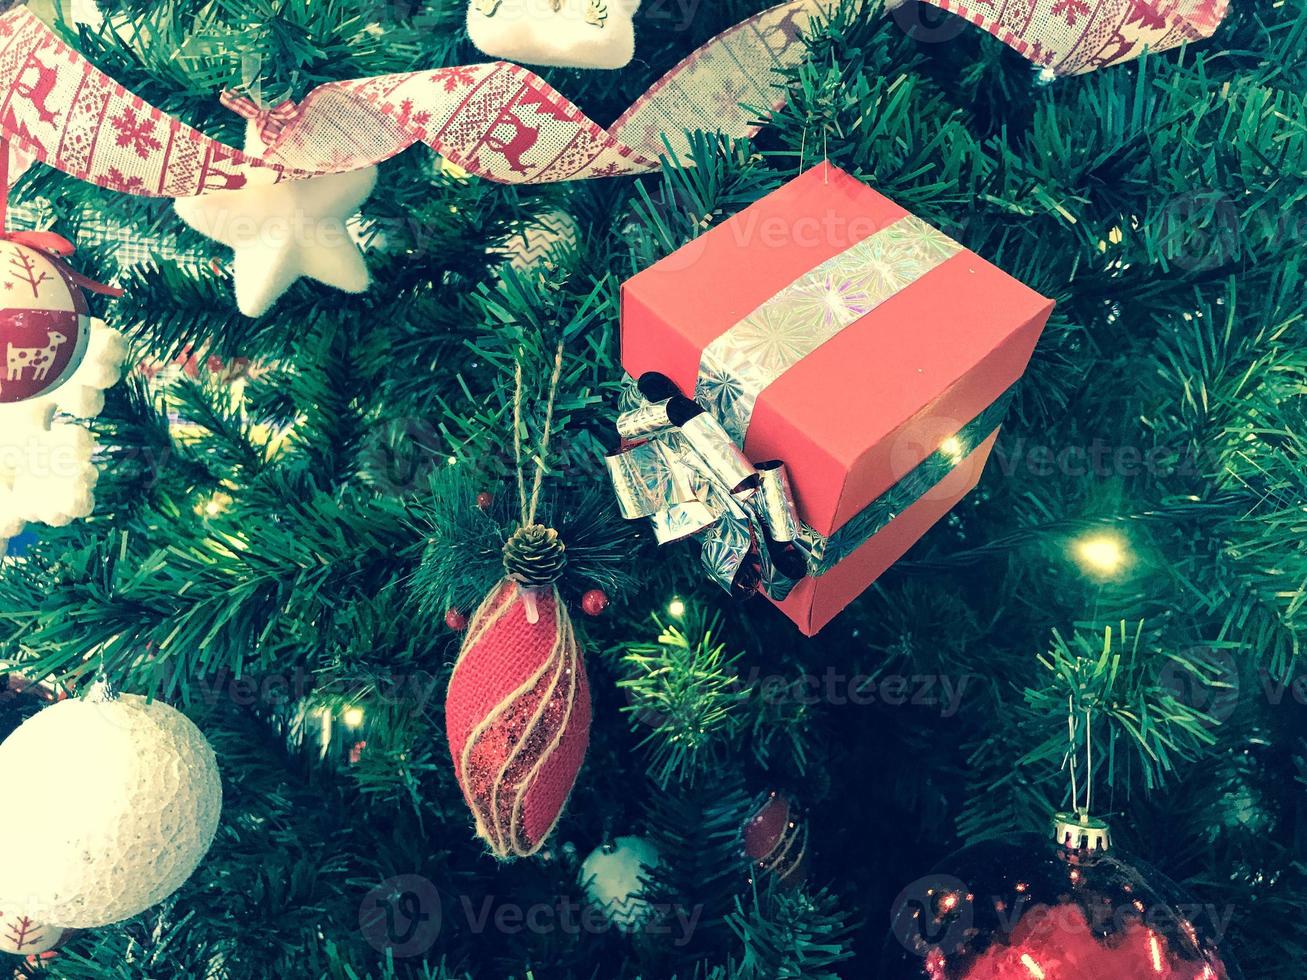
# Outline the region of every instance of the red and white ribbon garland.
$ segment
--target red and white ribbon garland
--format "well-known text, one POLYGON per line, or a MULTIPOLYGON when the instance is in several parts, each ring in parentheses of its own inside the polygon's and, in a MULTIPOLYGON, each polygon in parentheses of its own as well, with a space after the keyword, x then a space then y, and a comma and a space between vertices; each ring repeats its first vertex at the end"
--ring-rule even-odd
MULTIPOLYGON (((717 36, 672 69, 609 128, 600 126, 530 70, 503 61, 326 83, 312 90, 298 106, 286 102, 267 111, 236 95, 223 103, 258 123, 269 148, 257 158, 210 138, 143 101, 93 66, 22 6, 0 16, 0 133, 19 149, 68 174, 109 189, 136 195, 177 197, 361 169, 391 157, 419 141, 478 176, 505 183, 543 183, 656 171, 666 138, 679 151, 685 130, 706 129, 744 138, 757 132, 756 114, 743 106, 779 108, 774 71, 797 64, 807 53, 800 33, 830 0, 792 0, 745 20, 717 36)), ((927 0, 980 25, 1035 62, 1059 74, 1081 73, 1212 34, 1225 11, 1226 0, 965 0, 927 0)))

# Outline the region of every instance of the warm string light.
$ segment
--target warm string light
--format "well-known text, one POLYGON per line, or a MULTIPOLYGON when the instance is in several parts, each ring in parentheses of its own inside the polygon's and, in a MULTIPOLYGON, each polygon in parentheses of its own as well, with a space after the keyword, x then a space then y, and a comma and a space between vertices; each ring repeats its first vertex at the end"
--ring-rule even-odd
POLYGON ((667 608, 668 614, 673 617, 678 619, 684 616, 687 608, 685 603, 680 597, 674 597, 669 604, 667 608))
POLYGON ((1087 534, 1075 540, 1072 549, 1074 556, 1083 569, 1093 577, 1101 579, 1110 579, 1118 576, 1131 564, 1131 557, 1127 542, 1121 534, 1111 531, 1100 531, 1087 534))
POLYGON ((364 710, 360 707, 352 706, 344 709, 342 716, 342 721, 350 728, 359 728, 363 723, 365 715, 364 710))
POLYGON ((195 511, 198 515, 212 518, 219 516, 226 511, 234 500, 230 495, 221 491, 219 491, 196 504, 195 511))

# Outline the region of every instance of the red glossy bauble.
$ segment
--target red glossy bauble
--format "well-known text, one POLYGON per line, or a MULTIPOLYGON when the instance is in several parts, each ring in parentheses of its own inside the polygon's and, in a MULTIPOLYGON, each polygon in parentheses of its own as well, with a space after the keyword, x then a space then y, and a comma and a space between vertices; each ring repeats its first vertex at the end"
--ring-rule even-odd
POLYGON ((609 604, 609 599, 605 592, 599 589, 591 589, 582 596, 581 605, 583 611, 587 616, 598 617, 604 612, 609 604))
POLYGON ((1026 834, 970 846, 945 859, 931 874, 906 887, 896 903, 882 961, 884 980, 1243 980, 1238 967, 1216 947, 1225 927, 1162 875, 1114 849, 1071 848, 1049 836, 1026 834))
POLYGON ((482 491, 477 494, 476 499, 477 506, 483 511, 489 511, 493 504, 494 499, 493 494, 487 491, 482 491))
POLYGON ((458 609, 452 608, 447 611, 445 618, 446 625, 452 630, 456 632, 462 632, 467 628, 468 622, 466 615, 458 609))

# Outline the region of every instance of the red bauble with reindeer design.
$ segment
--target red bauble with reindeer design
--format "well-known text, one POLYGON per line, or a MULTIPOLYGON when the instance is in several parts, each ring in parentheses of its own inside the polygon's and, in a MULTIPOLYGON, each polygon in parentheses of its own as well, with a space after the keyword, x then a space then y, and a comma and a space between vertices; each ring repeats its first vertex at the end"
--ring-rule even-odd
POLYGON ((88 283, 70 271, 61 259, 63 240, 44 233, 16 234, 0 241, 0 363, 0 404, 14 403, 45 395, 66 382, 84 359, 91 330, 87 301, 82 290, 88 283), (27 242, 29 238, 45 247, 27 242))

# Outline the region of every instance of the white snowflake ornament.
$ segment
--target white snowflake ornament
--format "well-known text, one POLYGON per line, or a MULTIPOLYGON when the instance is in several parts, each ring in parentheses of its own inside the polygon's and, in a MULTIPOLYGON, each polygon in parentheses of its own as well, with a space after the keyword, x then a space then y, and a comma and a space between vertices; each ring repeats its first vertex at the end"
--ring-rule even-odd
MULTIPOLYGON (((175 211, 187 224, 207 237, 233 249, 233 275, 238 309, 248 317, 262 316, 299 277, 307 277, 349 293, 362 293, 370 286, 370 276, 360 248, 346 224, 371 194, 378 178, 376 166, 357 171, 214 192, 203 196, 176 199, 175 211)), ((266 149, 259 120, 251 119, 247 125, 245 152, 260 157, 266 149)))
POLYGON ((484 53, 495 58, 535 65, 616 70, 629 64, 634 54, 634 17, 641 0, 471 0, 468 15, 468 31, 474 44, 484 53))

